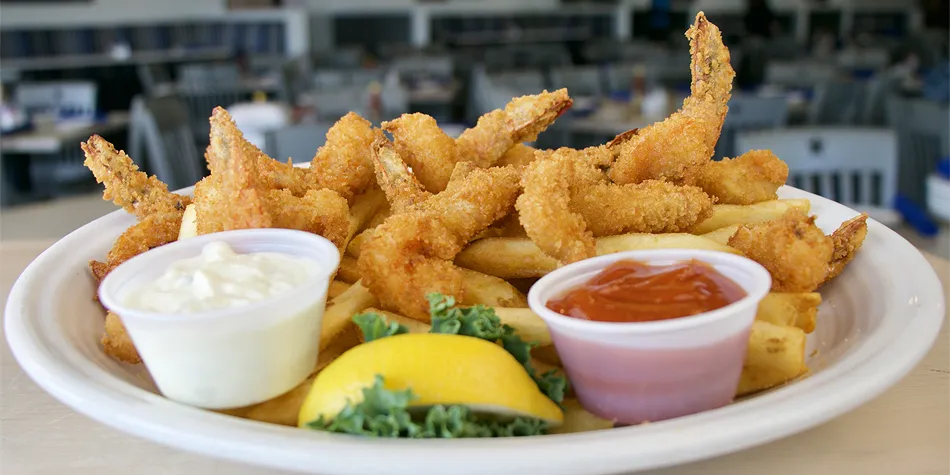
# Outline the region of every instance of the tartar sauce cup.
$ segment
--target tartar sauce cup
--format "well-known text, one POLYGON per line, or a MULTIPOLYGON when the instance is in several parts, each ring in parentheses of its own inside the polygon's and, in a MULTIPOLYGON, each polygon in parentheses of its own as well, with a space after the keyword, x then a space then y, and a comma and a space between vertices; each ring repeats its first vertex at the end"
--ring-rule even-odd
POLYGON ((625 424, 652 422, 688 415, 724 406, 732 402, 742 370, 750 332, 760 302, 771 289, 771 277, 767 270, 752 260, 728 253, 696 250, 647 250, 623 252, 587 259, 561 268, 543 277, 531 287, 528 297, 529 306, 546 322, 559 356, 578 399, 587 410, 601 417, 625 424), (605 268, 621 260, 637 261, 650 265, 668 265, 691 260, 706 263, 741 287, 747 296, 724 307, 697 315, 656 321, 622 323, 585 320, 562 315, 548 308, 547 303, 582 285, 605 268))
POLYGON ((261 402, 285 393, 300 383, 313 371, 317 360, 322 319, 326 303, 329 282, 340 264, 340 252, 328 239, 306 232, 282 229, 252 229, 216 233, 185 239, 150 250, 123 263, 108 274, 99 287, 100 302, 120 317, 140 356, 162 394, 169 399, 203 408, 218 409, 241 407, 261 402), (137 309, 127 305, 131 295, 159 277, 174 262, 200 255, 204 246, 215 241, 226 242, 237 254, 274 252, 315 261, 315 270, 298 286, 281 295, 236 306, 190 313, 162 313, 137 309))

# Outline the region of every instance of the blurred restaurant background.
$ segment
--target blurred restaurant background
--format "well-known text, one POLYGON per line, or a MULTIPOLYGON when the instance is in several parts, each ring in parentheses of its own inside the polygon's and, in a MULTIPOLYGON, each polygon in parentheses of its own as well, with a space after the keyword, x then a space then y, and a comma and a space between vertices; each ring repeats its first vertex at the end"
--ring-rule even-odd
POLYGON ((410 111, 433 115, 448 134, 457 135, 484 113, 504 106, 512 97, 566 86, 575 106, 532 145, 543 148, 598 145, 625 131, 648 125, 675 111, 689 92, 690 58, 684 31, 700 9, 721 28, 738 76, 716 158, 735 156, 752 148, 771 148, 791 166, 790 183, 865 211, 928 250, 950 257, 950 155, 948 29, 948 0, 391 0, 0 0, 0 79, 2 83, 2 167, 0 171, 0 240, 55 239, 114 209, 84 166, 79 142, 97 133, 126 151, 143 168, 175 188, 188 187, 207 173, 202 153, 208 142, 208 118, 214 106, 227 107, 246 136, 275 159, 309 162, 332 123, 351 109, 376 124, 410 111))

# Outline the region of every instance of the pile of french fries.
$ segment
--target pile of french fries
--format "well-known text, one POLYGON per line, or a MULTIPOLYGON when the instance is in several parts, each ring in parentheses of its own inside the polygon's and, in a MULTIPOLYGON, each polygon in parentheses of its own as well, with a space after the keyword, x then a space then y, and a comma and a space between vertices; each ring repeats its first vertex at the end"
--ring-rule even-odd
MULTIPOLYGON (((456 264, 471 271, 466 280, 466 305, 482 304, 493 307, 502 322, 515 328, 522 337, 537 344, 534 354, 536 367, 543 370, 561 367, 545 323, 529 309, 520 288, 526 291, 533 280, 557 268, 558 263, 540 251, 527 237, 485 237, 471 243, 456 259, 456 264)), ((350 320, 353 315, 362 312, 375 312, 418 333, 428 332, 429 324, 381 309, 379 300, 362 284, 356 263, 365 234, 355 233, 346 250, 335 279, 329 286, 329 301, 324 315, 319 361, 313 375, 292 391, 275 399, 246 408, 223 411, 233 415, 279 424, 296 425, 298 411, 317 373, 347 350, 360 343, 360 334, 350 320)), ((760 304, 750 337, 745 363, 736 395, 743 396, 781 385, 806 373, 805 354, 806 335, 815 329, 818 308, 822 300, 819 293, 787 293, 771 292, 760 304)), ((716 205, 713 215, 697 227, 694 234, 628 234, 598 238, 597 249, 599 254, 646 249, 705 249, 736 253, 726 244, 739 225, 765 222, 779 218, 792 207, 806 212, 811 208, 808 200, 775 200, 749 205, 716 205)), ((373 223, 371 216, 357 216, 361 209, 376 210, 374 206, 361 207, 357 203, 353 223, 373 223)), ((378 200, 377 196, 356 199, 378 200)), ((591 419, 591 425, 601 422, 591 419)))

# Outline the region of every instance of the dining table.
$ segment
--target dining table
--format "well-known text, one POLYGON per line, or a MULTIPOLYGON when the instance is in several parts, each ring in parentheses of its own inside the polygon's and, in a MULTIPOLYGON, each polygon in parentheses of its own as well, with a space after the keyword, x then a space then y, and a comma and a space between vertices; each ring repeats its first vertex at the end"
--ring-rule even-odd
MULTIPOLYGON (((936 475, 950 472, 950 336, 946 319, 934 346, 916 368, 896 385, 863 406, 812 429, 753 448, 716 458, 648 472, 647 475, 788 474, 936 475)), ((0 339, 0 473, 23 475, 58 474, 83 475, 165 475, 218 473, 233 475, 281 474, 286 472, 245 465, 178 450, 127 434, 89 419, 57 401, 33 383, 14 360, 4 337, 0 339)), ((48 240, 0 241, 0 297, 4 303, 11 287, 24 268, 54 241, 48 240)), ((945 296, 950 296, 950 260, 924 252, 943 284, 945 296)), ((380 473, 385 473, 385 460, 380 460, 380 473)))

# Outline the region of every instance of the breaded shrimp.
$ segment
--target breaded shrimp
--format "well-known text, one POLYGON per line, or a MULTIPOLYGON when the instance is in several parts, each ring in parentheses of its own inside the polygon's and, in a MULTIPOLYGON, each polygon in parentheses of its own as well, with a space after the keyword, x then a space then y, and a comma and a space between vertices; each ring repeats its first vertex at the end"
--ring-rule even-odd
POLYGON ((81 143, 81 147, 85 154, 84 164, 94 175, 97 182, 105 184, 104 199, 111 201, 141 219, 155 213, 182 212, 191 201, 189 197, 169 192, 167 185, 154 176, 150 176, 140 171, 131 158, 126 155, 124 151, 116 151, 113 145, 98 135, 93 135, 85 142, 81 143))
POLYGON ((134 345, 118 315, 110 311, 106 314, 105 323, 105 330, 101 340, 105 353, 114 358, 125 363, 132 364, 137 364, 141 363, 140 357, 134 345))
POLYGON ((210 143, 206 155, 211 175, 206 183, 201 186, 201 194, 196 194, 196 218, 198 233, 255 228, 272 228, 272 219, 265 206, 265 191, 260 184, 261 177, 258 173, 258 164, 265 155, 246 140, 229 115, 222 107, 215 107, 211 119, 210 143), (210 202, 205 202, 199 198, 211 197, 207 192, 216 194, 210 202))
POLYGON ((727 103, 731 96, 732 83, 735 73, 730 64, 730 52, 723 43, 719 29, 707 20, 701 11, 686 35, 690 41, 692 83, 691 94, 684 102, 682 109, 663 121, 621 136, 613 145, 618 148, 618 158, 609 171, 611 180, 620 184, 635 183, 650 179, 660 179, 679 183, 692 184, 695 180, 699 170, 713 155, 728 108, 727 103))
POLYGON ((583 151, 557 150, 550 157, 533 162, 523 175, 524 192, 516 203, 521 222, 528 236, 547 254, 565 264, 596 255, 594 237, 626 233, 664 233, 688 231, 695 225, 711 215, 714 201, 699 188, 652 180, 636 184, 621 185, 610 183, 598 166, 604 164, 605 148, 601 147, 583 151))
POLYGON ((272 218, 272 227, 301 230, 320 235, 328 239, 338 247, 343 247, 349 234, 350 222, 349 207, 346 200, 334 191, 327 189, 309 190, 303 197, 293 196, 289 190, 269 190, 264 197, 265 207, 269 211, 272 218))
POLYGON ((445 190, 427 200, 391 216, 365 239, 361 247, 358 263, 364 284, 380 301, 384 307, 421 320, 429 320, 426 295, 431 292, 438 292, 455 297, 459 301, 464 301, 464 272, 452 263, 452 259, 475 235, 509 213, 519 190, 519 174, 513 167, 495 168, 470 170, 460 179, 450 182, 445 190))
POLYGON ((829 276, 829 264, 832 260, 834 248, 833 240, 822 232, 814 223, 814 217, 809 217, 800 210, 792 209, 779 219, 763 223, 740 226, 736 232, 729 240, 728 245, 736 249, 765 267, 772 276, 772 292, 813 292, 829 276))
POLYGON ((834 251, 829 266, 829 271, 822 285, 838 276, 851 261, 863 244, 868 232, 867 221, 868 217, 867 214, 862 214, 844 222, 831 236, 833 243, 834 251))
POLYGON ((751 150, 736 158, 707 163, 700 172, 697 183, 705 192, 717 198, 720 204, 746 205, 777 199, 776 190, 786 182, 788 175, 788 166, 769 150, 751 150))
POLYGON ((565 88, 552 92, 544 91, 540 94, 515 98, 503 109, 490 112, 480 117, 476 125, 464 131, 457 139, 453 139, 444 133, 433 118, 423 114, 406 114, 394 120, 382 123, 382 127, 393 135, 396 152, 412 169, 418 179, 429 192, 437 193, 444 189, 456 164, 462 162, 473 162, 479 167, 488 167, 494 165, 515 145, 536 140, 538 134, 547 128, 559 116, 573 104, 565 88))
POLYGON ((113 201, 127 211, 136 215, 139 221, 120 235, 108 253, 105 262, 89 261, 90 269, 97 282, 101 281, 111 270, 127 260, 150 249, 175 241, 185 208, 192 200, 188 197, 169 192, 166 184, 156 178, 141 172, 131 159, 122 151, 116 151, 113 145, 94 134, 87 142, 80 144, 86 155, 84 165, 92 171, 98 182, 105 184, 104 199, 113 201))
POLYGON ((324 188, 334 191, 349 201, 355 196, 363 192, 373 184, 372 143, 381 136, 381 132, 373 129, 372 124, 355 113, 350 112, 337 121, 326 134, 326 143, 321 147, 313 158, 310 167, 306 172, 309 185, 308 191, 324 188))
POLYGON ((571 206, 583 216, 594 237, 598 237, 629 233, 671 233, 688 232, 698 223, 712 215, 714 200, 700 189, 693 186, 680 186, 657 180, 649 180, 638 184, 618 185, 602 182, 587 188, 573 197, 571 206))
POLYGON ((523 144, 516 144, 506 152, 498 161, 495 165, 502 166, 513 165, 517 167, 525 167, 535 160, 539 156, 535 153, 539 151, 534 148, 523 144))
MULTIPOLYGON (((432 196, 419 181, 413 171, 409 170, 406 164, 396 152, 392 144, 385 137, 381 137, 372 146, 373 152, 372 156, 376 175, 380 188, 384 191, 393 213, 398 213, 426 200, 432 196)), ((446 180, 446 185, 451 175, 451 171, 446 180)))
POLYGON ((349 233, 350 219, 347 201, 332 189, 307 190, 303 196, 297 196, 289 189, 268 189, 258 171, 260 161, 272 161, 244 138, 225 110, 219 107, 214 110, 211 121, 211 140, 206 157, 213 174, 197 184, 195 190, 196 221, 198 234, 237 229, 262 228, 274 227, 301 230, 324 236, 339 247, 343 247, 349 233))
POLYGON ((563 153, 556 153, 549 159, 535 161, 527 169, 521 181, 525 191, 517 199, 516 206, 521 223, 527 234, 544 253, 564 263, 574 262, 596 255, 594 236, 588 228, 583 216, 571 208, 572 190, 580 181, 577 175, 580 167, 576 167, 573 157, 563 153))
POLYGON ((403 115, 391 121, 382 123, 382 128, 393 135, 395 152, 411 168, 412 172, 425 189, 432 192, 444 191, 456 163, 465 159, 457 148, 455 139, 445 134, 433 117, 421 113, 403 114, 403 115))
MULTIPOLYGON (((379 130, 374 130, 371 124, 354 112, 350 112, 335 123, 326 134, 326 141, 311 160, 309 169, 294 167, 291 161, 285 162, 269 159, 260 159, 257 164, 260 187, 266 189, 287 189, 295 196, 304 196, 308 191, 326 188, 336 192, 349 201, 373 184, 373 172, 371 156, 371 143, 380 136, 379 130)), ((251 145, 259 156, 266 156, 259 150, 251 145)))
POLYGON ((137 223, 125 230, 116 240, 113 246, 107 254, 105 262, 95 261, 90 261, 89 266, 94 277, 98 283, 113 269, 129 259, 149 250, 177 240, 183 213, 169 212, 171 213, 156 213, 147 216, 137 223))
POLYGON ((462 155, 469 161, 474 161, 480 168, 494 165, 513 145, 537 140, 538 135, 546 129, 573 104, 566 88, 550 92, 544 90, 540 94, 521 96, 510 101, 503 110, 495 110, 480 117, 475 127, 463 131, 456 141, 462 155))

